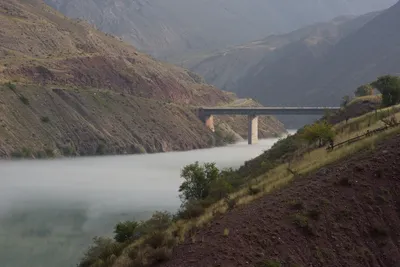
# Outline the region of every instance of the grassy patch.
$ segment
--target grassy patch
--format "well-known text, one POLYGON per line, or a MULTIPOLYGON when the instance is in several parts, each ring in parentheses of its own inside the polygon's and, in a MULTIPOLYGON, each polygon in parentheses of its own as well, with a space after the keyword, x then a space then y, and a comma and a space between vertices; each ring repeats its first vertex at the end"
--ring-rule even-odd
POLYGON ((228 235, 229 237, 229 229, 227 228, 225 228, 223 234, 223 236, 227 237, 228 235))
MULTIPOLYGON (((380 120, 395 114, 400 111, 400 105, 394 106, 367 113, 361 116, 350 119, 347 123, 344 121, 334 126, 335 131, 341 134, 342 139, 347 138, 349 134, 356 132, 363 131, 367 131, 365 130, 371 129, 371 126, 381 126, 384 124, 380 120)), ((338 140, 334 140, 337 142, 342 140, 338 140)), ((399 117, 398 113, 396 117, 399 117)))

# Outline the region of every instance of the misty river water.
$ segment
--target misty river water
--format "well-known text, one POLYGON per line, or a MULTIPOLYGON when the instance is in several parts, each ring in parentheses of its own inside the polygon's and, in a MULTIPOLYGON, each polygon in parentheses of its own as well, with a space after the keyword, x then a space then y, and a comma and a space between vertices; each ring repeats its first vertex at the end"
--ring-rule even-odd
POLYGON ((195 162, 216 162, 219 168, 238 167, 248 160, 257 156, 272 146, 278 139, 263 139, 258 144, 250 146, 243 142, 224 147, 191 151, 141 155, 96 157, 48 160, 6 161, 0 162, 0 267, 15 267, 28 266, 32 267, 75 266, 85 248, 89 245, 94 235, 111 235, 114 224, 121 220, 146 219, 156 210, 175 211, 179 206, 178 188, 181 183, 180 171, 183 166, 195 162))

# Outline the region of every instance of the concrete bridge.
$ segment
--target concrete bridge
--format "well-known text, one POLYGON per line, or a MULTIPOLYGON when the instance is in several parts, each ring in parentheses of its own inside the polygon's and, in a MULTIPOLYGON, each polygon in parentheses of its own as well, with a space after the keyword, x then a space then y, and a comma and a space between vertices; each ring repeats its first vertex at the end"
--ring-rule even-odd
POLYGON ((205 124, 209 128, 213 131, 215 130, 214 126, 213 115, 248 115, 248 143, 251 144, 257 143, 258 139, 258 116, 263 115, 320 115, 324 115, 326 111, 336 111, 340 110, 340 107, 214 107, 216 108, 203 107, 198 110, 199 117, 205 124))

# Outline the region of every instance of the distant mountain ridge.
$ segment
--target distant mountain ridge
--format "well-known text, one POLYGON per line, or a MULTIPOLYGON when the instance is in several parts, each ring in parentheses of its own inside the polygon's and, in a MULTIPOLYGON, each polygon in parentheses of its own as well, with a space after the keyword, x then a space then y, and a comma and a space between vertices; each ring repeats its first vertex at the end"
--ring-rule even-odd
POLYGON ((394 3, 396 0, 306 0, 302 1, 292 0, 288 1, 274 0, 250 0, 246 1, 238 0, 217 0, 213 1, 201 0, 113 0, 45 0, 48 4, 70 17, 77 18, 83 18, 104 31, 121 37, 135 45, 138 49, 151 54, 159 58, 174 62, 179 62, 183 59, 200 56, 206 51, 211 51, 225 47, 242 43, 275 33, 284 33, 315 22, 328 20, 343 14, 361 14, 376 10, 383 9, 394 3))
MULTIPOLYGON (((332 46, 342 38, 353 31, 359 28, 379 13, 374 12, 367 15, 359 17, 353 16, 341 16, 329 22, 319 23, 308 26, 284 35, 272 35, 260 40, 237 46, 214 54, 207 57, 202 60, 197 60, 187 61, 186 64, 191 70, 201 75, 210 83, 224 90, 232 91, 244 95, 248 94, 247 86, 239 81, 258 72, 264 67, 269 66, 273 68, 281 61, 286 61, 288 66, 284 68, 294 67, 295 62, 289 62, 284 57, 310 52, 309 56, 316 58, 320 57, 332 46), (302 48, 306 51, 301 52, 302 48)), ((273 71, 275 76, 277 71, 273 71)))
POLYGON ((389 74, 400 75, 400 38, 396 32, 400 24, 400 2, 386 10, 370 13, 357 17, 341 17, 327 23, 320 23, 283 35, 276 35, 213 55, 198 62, 188 62, 192 70, 205 77, 207 81, 226 90, 232 91, 243 97, 251 97, 257 99, 264 105, 338 105, 344 95, 352 95, 356 87, 373 80, 380 75, 389 74))

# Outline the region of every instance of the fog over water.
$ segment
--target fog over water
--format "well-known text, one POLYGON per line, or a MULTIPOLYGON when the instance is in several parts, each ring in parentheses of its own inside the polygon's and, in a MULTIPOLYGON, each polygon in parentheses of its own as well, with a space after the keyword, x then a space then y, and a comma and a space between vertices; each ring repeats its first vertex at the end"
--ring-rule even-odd
POLYGON ((29 262, 31 267, 42 266, 49 267, 53 264, 62 264, 56 266, 72 266, 80 256, 82 249, 88 245, 94 235, 110 234, 115 223, 122 219, 145 219, 155 210, 164 210, 175 211, 179 206, 178 188, 181 183, 180 172, 183 166, 195 162, 216 162, 219 168, 238 167, 248 160, 255 157, 272 146, 278 139, 266 139, 251 147, 245 142, 225 147, 183 152, 140 155, 95 157, 67 159, 20 161, 0 161, 0 267, 14 267, 29 262), (64 258, 62 263, 57 255, 61 251, 64 258), (3 243, 12 238, 13 242, 3 243), (69 248, 68 253, 65 252, 65 246, 69 248), (17 259, 11 255, 19 255, 17 259), (33 245, 36 250, 31 250, 33 245))

